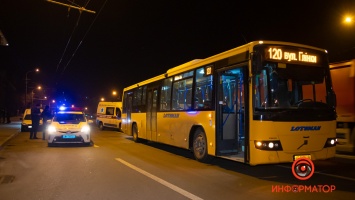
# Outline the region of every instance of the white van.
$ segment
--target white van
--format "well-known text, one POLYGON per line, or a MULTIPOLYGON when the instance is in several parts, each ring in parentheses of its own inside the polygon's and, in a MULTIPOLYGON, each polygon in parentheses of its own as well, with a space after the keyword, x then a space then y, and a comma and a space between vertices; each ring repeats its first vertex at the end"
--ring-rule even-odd
MULTIPOLYGON (((19 119, 22 121, 21 126, 21 132, 26 132, 30 131, 30 130, 32 127, 31 113, 31 109, 26 109, 24 113, 22 118, 19 119)), ((41 118, 39 126, 38 131, 42 130, 42 127, 43 123, 41 118)), ((40 109, 41 113, 43 110, 44 109, 40 109)))
POLYGON ((99 102, 97 110, 96 123, 99 127, 102 131, 103 130, 107 127, 108 128, 112 128, 116 129, 121 130, 121 116, 122 106, 122 102, 99 102))

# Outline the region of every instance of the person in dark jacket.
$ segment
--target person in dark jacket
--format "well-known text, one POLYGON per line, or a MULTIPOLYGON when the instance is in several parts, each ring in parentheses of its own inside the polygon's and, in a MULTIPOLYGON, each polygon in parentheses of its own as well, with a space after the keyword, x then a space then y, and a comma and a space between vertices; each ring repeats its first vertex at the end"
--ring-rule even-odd
POLYGON ((40 106, 39 104, 35 104, 37 105, 31 109, 31 115, 32 125, 32 129, 30 129, 30 139, 38 139, 37 137, 37 133, 39 126, 41 115, 40 106))
POLYGON ((51 112, 48 105, 47 105, 41 114, 41 116, 43 120, 43 134, 42 139, 45 140, 46 130, 48 126, 49 123, 46 121, 51 120, 52 116, 51 112))

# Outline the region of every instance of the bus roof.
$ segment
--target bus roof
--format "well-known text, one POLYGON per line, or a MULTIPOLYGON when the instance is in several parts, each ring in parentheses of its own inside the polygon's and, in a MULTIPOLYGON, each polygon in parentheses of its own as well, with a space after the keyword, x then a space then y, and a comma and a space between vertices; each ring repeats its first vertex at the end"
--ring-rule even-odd
MULTIPOLYGON (((124 88, 124 91, 128 90, 159 80, 178 74, 187 71, 206 65, 225 58, 231 57, 231 56, 247 52, 251 52, 252 51, 254 46, 262 44, 266 44, 285 45, 294 46, 298 47, 311 49, 321 51, 322 51, 326 53, 328 52, 324 49, 302 44, 288 42, 276 41, 265 41, 259 40, 261 41, 253 41, 249 43, 234 48, 215 55, 209 57, 204 59, 195 59, 191 61, 185 63, 172 68, 168 69, 166 73, 157 76, 124 88)), ((249 60, 249 56, 250 55, 245 55, 248 56, 244 59, 249 60)))

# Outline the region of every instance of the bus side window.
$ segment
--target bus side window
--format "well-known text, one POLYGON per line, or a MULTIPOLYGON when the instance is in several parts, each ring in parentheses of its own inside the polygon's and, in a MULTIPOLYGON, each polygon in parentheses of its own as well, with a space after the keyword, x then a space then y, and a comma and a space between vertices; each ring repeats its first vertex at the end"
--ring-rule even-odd
POLYGON ((171 108, 171 104, 170 106, 171 99, 170 99, 172 91, 172 87, 171 89, 172 83, 172 78, 168 78, 163 81, 160 94, 160 110, 170 110, 171 108))
POLYGON ((201 67, 201 68, 196 69, 196 73, 194 91, 194 100, 195 100, 194 104, 194 108, 197 109, 211 109, 213 108, 211 100, 212 98, 212 87, 213 83, 212 82, 213 78, 212 75, 206 75, 205 72, 205 67, 201 67))
POLYGON ((203 104, 203 109, 211 109, 212 107, 212 102, 210 101, 205 101, 203 104))
POLYGON ((178 101, 179 100, 173 100, 173 104, 172 109, 175 110, 183 110, 183 109, 180 105, 178 101))

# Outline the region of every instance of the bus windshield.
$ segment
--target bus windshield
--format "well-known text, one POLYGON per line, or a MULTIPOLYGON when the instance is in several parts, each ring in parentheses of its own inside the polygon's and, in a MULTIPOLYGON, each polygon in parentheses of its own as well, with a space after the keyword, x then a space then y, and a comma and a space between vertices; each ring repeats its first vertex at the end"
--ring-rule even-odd
POLYGON ((327 88, 331 88, 326 86, 326 75, 325 68, 314 66, 306 66, 294 64, 288 64, 272 62, 266 62, 261 71, 255 75, 254 84, 254 103, 256 110, 265 109, 297 109, 305 107, 301 105, 309 105, 306 107, 317 107, 322 108, 329 107, 326 100, 327 88))

